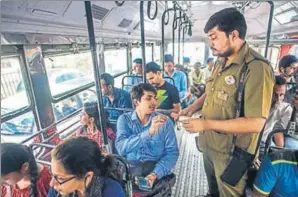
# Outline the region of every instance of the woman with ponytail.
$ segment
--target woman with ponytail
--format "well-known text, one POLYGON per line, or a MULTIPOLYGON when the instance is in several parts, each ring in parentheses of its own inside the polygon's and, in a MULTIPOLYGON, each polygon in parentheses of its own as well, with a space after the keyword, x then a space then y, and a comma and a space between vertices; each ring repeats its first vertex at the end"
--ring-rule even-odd
POLYGON ((10 143, 1 143, 1 191, 2 197, 43 197, 47 196, 48 191, 50 187, 51 176, 49 172, 48 168, 36 163, 34 156, 30 148, 20 144, 10 143))
POLYGON ((125 195, 120 184, 111 178, 111 173, 114 169, 113 159, 110 157, 103 157, 100 148, 96 142, 85 137, 78 137, 76 138, 71 138, 58 145, 52 150, 51 159, 51 171, 52 175, 51 188, 48 194, 48 197, 55 197, 59 196, 68 197, 124 197, 125 195))
MULTIPOLYGON (((88 102, 84 104, 83 109, 81 115, 81 123, 83 126, 76 131, 76 136, 83 136, 96 141, 98 144, 100 148, 102 148, 103 142, 103 136, 102 131, 101 133, 99 129, 100 127, 99 121, 100 123, 99 117, 99 113, 98 109, 97 102, 88 102)), ((116 136, 112 129, 111 128, 108 121, 106 121, 107 123, 107 131, 109 142, 109 144, 113 144, 114 139, 115 141, 116 136)), ((109 117, 108 115, 105 117, 109 117)))

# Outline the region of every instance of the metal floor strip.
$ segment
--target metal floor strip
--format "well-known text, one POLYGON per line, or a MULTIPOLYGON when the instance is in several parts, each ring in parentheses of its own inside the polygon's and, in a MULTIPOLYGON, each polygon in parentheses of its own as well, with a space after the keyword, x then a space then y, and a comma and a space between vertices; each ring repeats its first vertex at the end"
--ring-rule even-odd
POLYGON ((179 130, 176 130, 176 134, 180 153, 174 172, 176 175, 177 180, 175 185, 172 189, 172 197, 190 197, 201 196, 205 195, 208 191, 208 186, 206 176, 204 171, 203 160, 202 154, 198 151, 196 147, 194 137, 197 135, 188 133, 183 129, 179 130))

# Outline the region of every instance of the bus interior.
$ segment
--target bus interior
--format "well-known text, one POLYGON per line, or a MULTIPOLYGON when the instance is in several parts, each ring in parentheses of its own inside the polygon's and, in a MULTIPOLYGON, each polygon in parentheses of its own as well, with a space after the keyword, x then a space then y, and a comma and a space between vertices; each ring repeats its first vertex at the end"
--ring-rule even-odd
MULTIPOLYGON (((105 144, 108 144, 105 121, 102 115, 104 110, 100 85, 100 74, 105 72, 111 74, 115 80, 115 87, 124 88, 125 84, 125 78, 131 75, 133 69, 132 65, 135 58, 143 58, 143 66, 148 62, 154 61, 163 67, 165 54, 172 54, 176 63, 183 64, 183 57, 189 57, 191 65, 199 61, 205 66, 207 58, 212 57, 204 27, 209 17, 214 13, 224 8, 234 7, 240 10, 245 16, 248 29, 246 39, 250 46, 268 59, 275 72, 279 73, 278 63, 282 57, 289 54, 298 56, 298 1, 84 1, 1 1, 1 143, 6 142, 22 143, 31 147, 34 151, 37 161, 45 165, 50 165, 49 152, 59 141, 71 137, 80 125, 80 113, 84 103, 91 101, 98 101, 105 144)), ((196 134, 189 134, 181 128, 176 130, 176 135, 178 142, 180 155, 173 172, 176 176, 176 181, 169 196, 181 197, 202 196, 209 191, 202 159, 202 153, 198 151, 195 140, 196 134)), ((134 194, 129 183, 131 178, 126 173, 124 177, 126 196, 130 197, 134 194)), ((115 155, 119 160, 125 164, 121 157, 115 155)), ((111 125, 116 125, 116 121, 111 121, 111 125)))

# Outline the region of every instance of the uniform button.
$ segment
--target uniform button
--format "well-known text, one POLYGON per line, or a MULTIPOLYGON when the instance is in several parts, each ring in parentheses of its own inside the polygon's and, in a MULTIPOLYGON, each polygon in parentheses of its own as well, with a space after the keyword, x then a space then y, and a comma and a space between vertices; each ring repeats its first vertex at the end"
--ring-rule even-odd
POLYGON ((214 91, 214 88, 212 88, 211 91, 214 91))
POLYGON ((222 75, 220 74, 222 73, 218 73, 218 76, 222 75))

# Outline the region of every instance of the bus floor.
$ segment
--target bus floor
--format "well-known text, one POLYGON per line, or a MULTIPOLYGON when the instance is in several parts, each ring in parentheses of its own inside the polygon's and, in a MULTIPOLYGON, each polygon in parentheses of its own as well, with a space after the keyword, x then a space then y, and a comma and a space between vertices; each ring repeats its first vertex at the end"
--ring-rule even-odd
POLYGON ((206 176, 204 171, 203 158, 202 153, 198 151, 195 142, 195 137, 198 134, 190 134, 182 128, 180 130, 176 130, 176 134, 178 142, 179 149, 180 151, 180 155, 173 173, 177 174, 176 175, 176 181, 175 185, 172 189, 172 197, 187 197, 204 196, 208 191, 208 186, 206 176))

